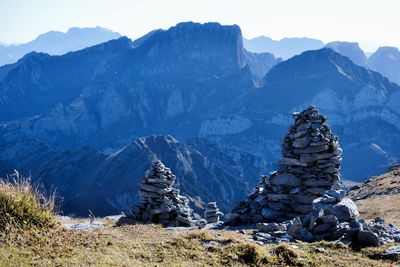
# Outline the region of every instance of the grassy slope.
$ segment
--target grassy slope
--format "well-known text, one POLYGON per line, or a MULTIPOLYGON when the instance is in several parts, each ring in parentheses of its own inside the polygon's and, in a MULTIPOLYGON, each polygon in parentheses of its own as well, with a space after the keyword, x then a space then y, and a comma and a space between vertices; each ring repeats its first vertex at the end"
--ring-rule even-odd
POLYGON ((387 192, 393 192, 393 189, 400 189, 400 166, 384 174, 371 178, 363 184, 352 189, 348 195, 356 200, 356 203, 360 212, 360 217, 369 220, 379 216, 385 218, 385 220, 400 227, 400 192, 398 193, 386 195, 387 192))
POLYGON ((283 245, 276 245, 260 246, 246 241, 246 234, 240 234, 234 231, 212 231, 204 230, 182 231, 168 231, 158 226, 152 225, 143 225, 115 227, 110 224, 103 229, 93 232, 75 232, 58 229, 43 231, 35 230, 23 231, 0 237, 0 266, 26 266, 30 265, 45 266, 86 266, 90 265, 101 266, 201 266, 219 266, 223 265, 234 266, 246 265, 263 266, 391 266, 394 262, 373 260, 369 258, 378 251, 382 251, 386 247, 364 249, 360 251, 354 251, 345 245, 325 242, 311 244, 301 243, 283 245), (221 245, 205 248, 203 244, 210 242, 214 241, 221 245), (322 247, 326 250, 323 254, 315 252, 316 247, 322 247))
POLYGON ((258 266, 390 266, 400 264, 400 260, 394 262, 372 259, 375 253, 385 250, 388 246, 358 250, 354 250, 347 245, 323 242, 310 244, 300 243, 261 246, 245 241, 250 237, 251 231, 241 234, 235 231, 215 231, 203 230, 181 231, 169 231, 155 225, 140 225, 115 227, 114 222, 105 220, 105 228, 92 232, 80 232, 64 230, 57 226, 55 217, 52 212, 53 202, 45 199, 36 189, 31 187, 27 181, 13 184, 5 182, 0 183, 0 247, 0 266, 135 266, 239 266, 243 265, 258 266), (316 252, 316 248, 325 248, 323 253, 316 252), (204 245, 211 242, 215 242, 210 248, 204 245))

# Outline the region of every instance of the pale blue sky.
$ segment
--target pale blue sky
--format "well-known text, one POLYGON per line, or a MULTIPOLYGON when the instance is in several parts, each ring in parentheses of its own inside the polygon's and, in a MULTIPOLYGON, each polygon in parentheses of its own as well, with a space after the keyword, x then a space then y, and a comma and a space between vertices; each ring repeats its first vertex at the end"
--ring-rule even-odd
POLYGON ((193 21, 200 22, 217 21, 223 24, 236 24, 240 26, 244 36, 248 38, 264 35, 277 39, 285 37, 301 37, 306 36, 320 39, 326 42, 335 40, 358 41, 366 51, 371 51, 382 45, 388 45, 400 47, 400 0, 249 0, 244 1, 234 0, 104 0, 0 0, 0 42, 11 43, 17 43, 26 42, 33 39, 39 34, 52 30, 66 31, 69 27, 76 26, 80 27, 101 26, 119 32, 132 38, 136 38, 156 28, 167 28, 181 21, 193 21))

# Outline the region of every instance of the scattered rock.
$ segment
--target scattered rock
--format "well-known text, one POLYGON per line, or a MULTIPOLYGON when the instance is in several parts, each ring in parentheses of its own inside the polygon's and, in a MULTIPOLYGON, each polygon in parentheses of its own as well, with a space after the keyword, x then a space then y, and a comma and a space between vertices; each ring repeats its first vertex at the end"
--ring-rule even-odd
POLYGON ((97 221, 92 221, 94 222, 88 221, 84 221, 86 222, 78 223, 67 223, 61 224, 63 228, 67 230, 86 231, 93 231, 99 229, 103 227, 103 222, 97 221))

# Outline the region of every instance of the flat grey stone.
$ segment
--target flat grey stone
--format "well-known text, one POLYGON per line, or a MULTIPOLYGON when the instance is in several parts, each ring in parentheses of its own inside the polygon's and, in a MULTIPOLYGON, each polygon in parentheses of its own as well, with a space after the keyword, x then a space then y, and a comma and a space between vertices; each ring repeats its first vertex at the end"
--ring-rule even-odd
POLYGON ((284 157, 285 158, 283 158, 277 163, 280 165, 296 166, 307 167, 307 163, 305 163, 297 159, 284 157))
POLYGON ((300 149, 293 149, 293 153, 298 154, 307 154, 323 152, 328 150, 329 148, 329 146, 327 145, 324 145, 320 146, 312 146, 300 149))
POLYGON ((295 187, 296 186, 300 186, 302 182, 302 179, 299 177, 293 175, 287 174, 278 174, 271 179, 271 184, 274 185, 280 185, 291 186, 295 187))
POLYGON ((300 161, 307 163, 323 159, 329 159, 333 157, 333 154, 331 153, 324 153, 320 154, 301 154, 300 157, 300 161))
POLYGON ((298 148, 304 148, 310 144, 311 140, 309 137, 305 137, 297 139, 292 143, 293 147, 298 148))

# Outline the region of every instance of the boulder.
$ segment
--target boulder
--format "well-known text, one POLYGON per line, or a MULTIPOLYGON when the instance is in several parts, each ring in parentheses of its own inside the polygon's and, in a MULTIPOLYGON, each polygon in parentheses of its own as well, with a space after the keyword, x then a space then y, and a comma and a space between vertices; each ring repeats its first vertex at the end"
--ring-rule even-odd
POLYGON ((359 215, 359 213, 357 207, 354 202, 350 199, 348 198, 344 198, 343 200, 333 205, 327 205, 323 208, 326 215, 333 215, 337 217, 340 222, 347 221, 348 221, 352 218, 354 218, 359 215))
POLYGON ((380 244, 378 235, 370 231, 363 230, 358 232, 357 237, 359 243, 364 246, 379 246, 379 244, 380 244))

